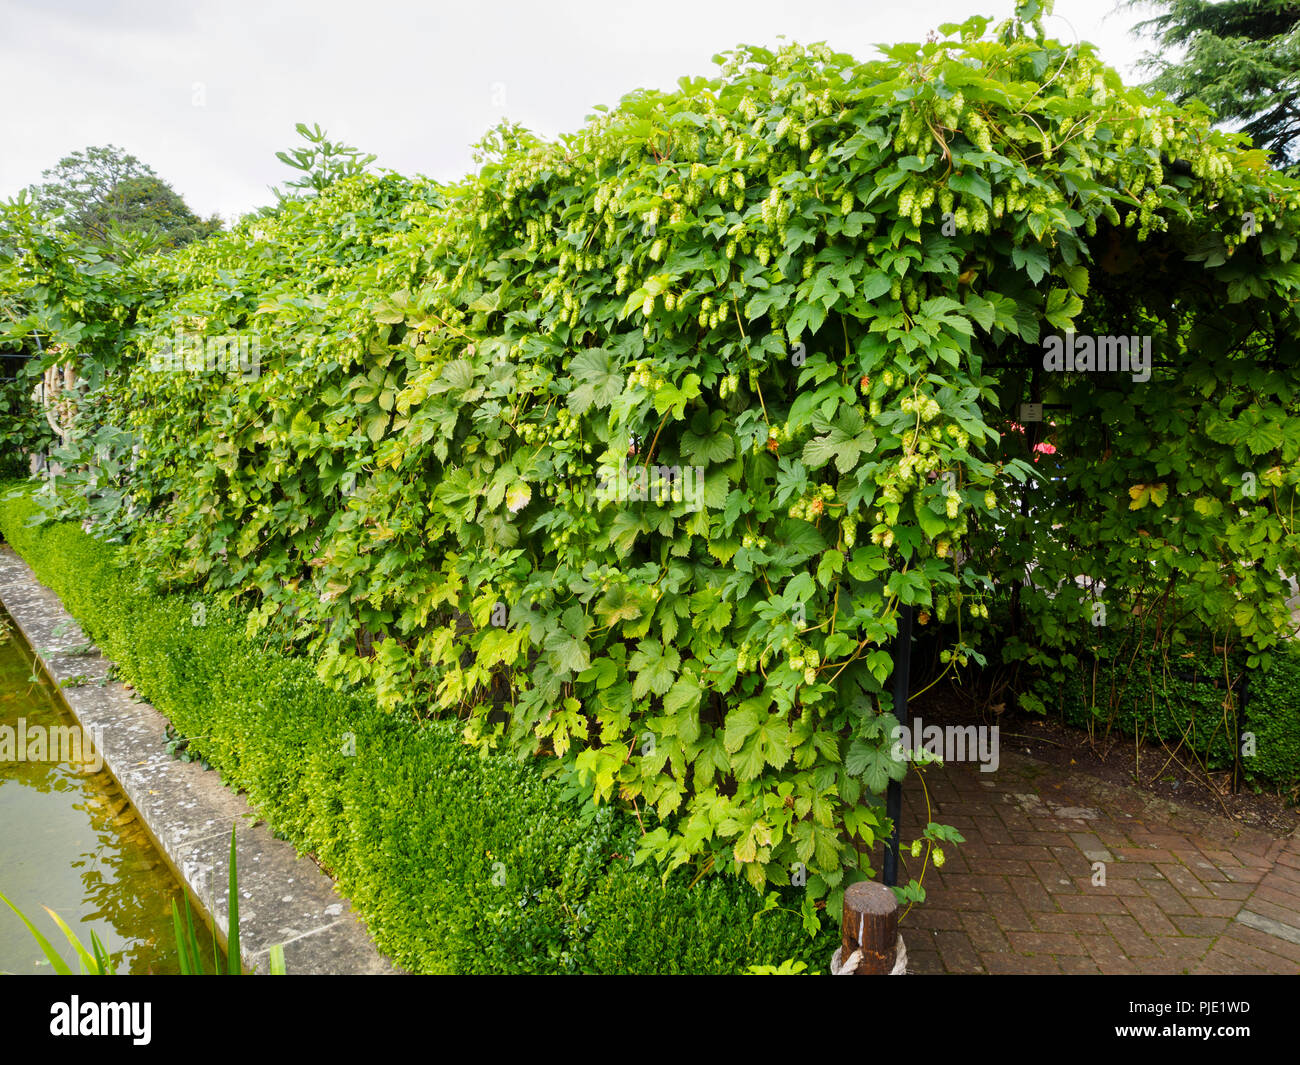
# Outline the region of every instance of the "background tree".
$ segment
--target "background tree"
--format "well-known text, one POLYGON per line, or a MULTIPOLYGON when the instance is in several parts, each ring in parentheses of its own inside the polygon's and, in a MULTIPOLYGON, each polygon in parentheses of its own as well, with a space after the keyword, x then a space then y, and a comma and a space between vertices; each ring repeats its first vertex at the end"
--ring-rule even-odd
MULTIPOLYGON (((1179 59, 1167 59, 1162 54, 1146 53, 1143 65, 1157 74, 1148 87, 1165 92, 1181 104, 1194 97, 1207 105, 1220 121, 1249 134, 1257 147, 1269 150, 1280 165, 1294 169, 1300 160, 1300 43, 1300 0, 1230 0, 1221 3, 1204 0, 1175 0, 1159 5, 1164 13, 1137 24, 1133 32, 1153 39, 1163 51, 1182 49, 1179 59)), ((1131 0, 1127 7, 1152 7, 1148 0, 1131 0)))
POLYGON ((42 172, 44 183, 32 187, 32 197, 38 208, 47 213, 61 212, 70 220, 77 218, 105 199, 119 183, 131 178, 157 177, 152 168, 134 156, 113 145, 88 147, 65 157, 55 166, 42 172))
POLYGON ((156 232, 162 245, 175 248, 207 236, 221 229, 220 219, 215 216, 205 221, 199 218, 170 186, 155 175, 129 177, 120 181, 106 194, 76 217, 75 227, 87 238, 99 242, 108 242, 115 227, 131 230, 151 230, 156 232))
POLYGON ((98 244, 113 243, 115 239, 151 237, 150 243, 161 247, 176 248, 221 229, 219 217, 201 220, 166 182, 162 181, 150 166, 113 145, 92 146, 63 158, 56 166, 43 172, 44 183, 32 187, 32 198, 37 207, 45 213, 62 212, 65 228, 98 244))

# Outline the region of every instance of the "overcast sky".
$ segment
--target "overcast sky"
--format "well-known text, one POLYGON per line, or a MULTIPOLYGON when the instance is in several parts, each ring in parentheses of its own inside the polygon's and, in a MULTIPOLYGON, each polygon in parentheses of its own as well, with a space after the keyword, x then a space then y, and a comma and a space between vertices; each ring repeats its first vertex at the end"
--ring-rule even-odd
MULTIPOLYGON (((150 165, 202 216, 218 213, 228 220, 272 200, 268 187, 294 175, 273 154, 295 145, 295 122, 319 123, 331 136, 378 155, 377 166, 454 181, 473 167, 469 147, 504 116, 548 137, 578 128, 594 104, 612 104, 635 87, 673 88, 679 75, 712 74, 711 55, 742 43, 772 45, 781 37, 806 43, 821 41, 864 60, 874 57, 874 44, 923 39, 928 29, 975 14, 1004 18, 1015 0, 535 0, 471 0, 459 2, 394 0, 0 0, 0 199, 12 196, 67 154, 88 145, 117 144, 150 165)), ((1089 40, 1131 81, 1142 46, 1128 31, 1141 14, 1117 9, 1116 0, 1059 0, 1048 31, 1064 40, 1089 40)))

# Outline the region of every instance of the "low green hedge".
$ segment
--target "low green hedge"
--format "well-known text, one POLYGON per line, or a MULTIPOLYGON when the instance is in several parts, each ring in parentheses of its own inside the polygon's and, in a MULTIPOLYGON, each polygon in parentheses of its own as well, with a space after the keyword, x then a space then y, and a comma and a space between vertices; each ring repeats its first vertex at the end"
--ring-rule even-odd
MULTIPOLYGON (((1130 737, 1137 731, 1146 739, 1161 740, 1174 747, 1181 739, 1212 769, 1232 768, 1236 727, 1232 712, 1224 710, 1223 663, 1208 654, 1183 648, 1169 655, 1169 675, 1157 649, 1146 643, 1138 649, 1118 635, 1098 635, 1095 661, 1084 656, 1076 673, 1061 691, 1061 711, 1066 723, 1082 727, 1092 720, 1130 737)), ((1287 647, 1279 649, 1269 670, 1250 672, 1243 729, 1255 735, 1255 754, 1242 760, 1247 780, 1284 789, 1300 780, 1300 649, 1287 647)))
POLYGON ((1255 734, 1256 756, 1245 760, 1248 778, 1279 785, 1294 785, 1300 782, 1300 651, 1293 651, 1278 660, 1270 670, 1251 679, 1246 706, 1246 728, 1255 734))
POLYGON ((116 551, 69 524, 32 526, 37 507, 24 492, 0 492, 0 532, 133 684, 286 839, 317 858, 364 917, 378 945, 401 966, 420 973, 732 973, 793 957, 824 971, 837 938, 833 921, 812 939, 803 931, 794 890, 773 910, 746 883, 710 876, 692 887, 681 870, 663 885, 656 870, 630 865, 639 829, 629 817, 608 807, 594 811, 567 798, 560 783, 506 757, 481 757, 460 742, 455 722, 420 722, 378 711, 372 696, 334 691, 316 680, 311 664, 246 639, 243 617, 206 599, 204 625, 195 625, 194 600, 152 590, 142 575, 119 566, 116 551))

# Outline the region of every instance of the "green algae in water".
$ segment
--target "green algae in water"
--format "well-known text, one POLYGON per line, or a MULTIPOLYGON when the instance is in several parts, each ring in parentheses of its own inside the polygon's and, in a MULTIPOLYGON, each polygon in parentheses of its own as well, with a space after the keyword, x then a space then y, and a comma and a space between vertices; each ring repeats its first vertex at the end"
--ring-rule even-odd
MULTIPOLYGON (((0 890, 29 917, 76 971, 79 965, 73 951, 42 907, 53 909, 87 945, 92 930, 100 937, 118 974, 179 973, 171 916, 172 900, 184 911, 183 891, 111 775, 58 761, 47 749, 44 762, 0 758, 0 890)), ((36 725, 46 731, 76 724, 38 669, 10 617, 0 607, 0 725, 17 731, 21 723, 29 736, 36 725)), ((9 909, 0 906, 0 973, 29 974, 53 971, 23 923, 9 909)), ((206 969, 212 972, 211 935, 204 927, 198 930, 206 969)))

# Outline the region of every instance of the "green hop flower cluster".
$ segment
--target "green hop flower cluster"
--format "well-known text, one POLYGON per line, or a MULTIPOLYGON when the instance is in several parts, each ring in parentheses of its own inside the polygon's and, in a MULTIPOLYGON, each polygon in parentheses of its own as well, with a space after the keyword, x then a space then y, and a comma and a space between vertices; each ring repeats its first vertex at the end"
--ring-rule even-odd
POLYGON ((913 397, 905 397, 900 404, 901 409, 907 412, 918 414, 923 422, 931 421, 940 414, 941 409, 938 403, 931 396, 917 396, 913 397))
POLYGON ((759 655, 755 655, 752 644, 746 640, 737 651, 737 671, 742 674, 750 672, 758 665, 766 665, 770 655, 770 651, 766 649, 759 655))
MULTIPOLYGON (((560 407, 556 414, 556 421, 552 424, 537 424, 526 422, 518 427, 519 436, 530 444, 556 444, 575 439, 580 436, 580 421, 567 407, 560 407)), ((585 449, 589 452, 591 446, 587 445, 585 449)))
POLYGON ((629 389, 639 386, 644 389, 650 389, 657 390, 665 384, 665 380, 653 371, 653 363, 647 360, 642 360, 635 365, 628 378, 627 385, 629 389))
MULTIPOLYGON (((715 307, 711 297, 706 296, 701 299, 698 321, 701 328, 716 328, 723 319, 723 307, 715 307)), ((734 387, 730 390, 735 392, 734 387)))
POLYGON ((893 142, 894 152, 901 154, 906 149, 916 150, 920 147, 922 136, 928 132, 925 120, 918 109, 909 108, 904 111, 900 118, 899 125, 893 142))
POLYGON ((827 483, 818 486, 814 493, 795 502, 788 510, 789 517, 815 523, 824 512, 827 504, 835 499, 835 488, 827 483))
POLYGON ((987 124, 981 115, 977 112, 972 111, 967 119, 966 126, 966 132, 971 141, 984 152, 992 152, 991 135, 987 124))

